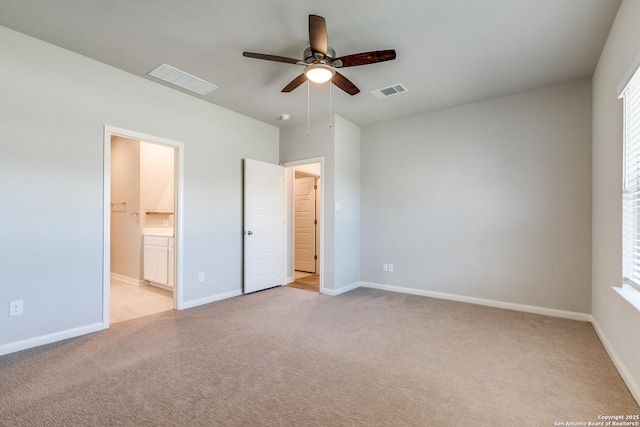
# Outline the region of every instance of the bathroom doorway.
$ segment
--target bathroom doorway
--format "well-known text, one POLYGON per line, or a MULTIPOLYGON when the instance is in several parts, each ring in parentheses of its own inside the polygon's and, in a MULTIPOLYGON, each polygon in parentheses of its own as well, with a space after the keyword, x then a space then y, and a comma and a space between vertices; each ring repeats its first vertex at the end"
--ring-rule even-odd
POLYGON ((160 141, 156 138, 125 131, 105 129, 105 188, 105 221, 105 262, 103 322, 111 324, 178 308, 180 299, 179 261, 180 235, 179 209, 181 176, 178 166, 181 162, 181 144, 160 141))

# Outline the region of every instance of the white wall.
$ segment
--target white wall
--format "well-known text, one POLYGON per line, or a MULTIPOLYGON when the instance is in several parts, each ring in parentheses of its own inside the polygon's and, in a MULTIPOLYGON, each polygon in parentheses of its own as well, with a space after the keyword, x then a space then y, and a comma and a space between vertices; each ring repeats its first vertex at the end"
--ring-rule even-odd
MULTIPOLYGON (((334 128, 329 128, 326 121, 313 121, 310 127, 312 135, 307 135, 307 124, 301 124, 280 129, 280 163, 290 162, 300 160, 323 157, 324 165, 322 176, 324 188, 324 198, 322 216, 324 221, 322 230, 324 245, 323 252, 320 256, 324 258, 322 261, 323 269, 321 273, 325 289, 330 291, 334 289, 334 211, 332 207, 334 203, 335 182, 334 137, 334 128)), ((289 178, 293 179, 293 175, 289 178)))
POLYGON ((335 203, 340 205, 340 210, 335 212, 335 257, 336 261, 335 278, 336 289, 352 286, 360 283, 361 231, 361 170, 360 166, 361 150, 361 131, 359 127, 336 115, 335 120, 335 203))
POLYGON ((164 214, 160 215, 146 215, 146 212, 174 212, 174 186, 175 148, 141 141, 140 144, 140 186, 141 190, 140 199, 140 211, 144 219, 142 226, 156 225, 154 223, 164 224, 160 220, 172 220, 172 216, 164 214))
POLYGON ((613 291, 612 287, 621 285, 622 245, 621 229, 622 225, 622 130, 623 116, 622 101, 616 98, 618 86, 640 53, 640 39, 638 35, 638 23, 640 19, 640 2, 633 0, 625 0, 620 7, 615 21, 593 77, 593 263, 592 314, 599 333, 636 399, 640 403, 640 342, 638 338, 640 329, 640 313, 613 291))
POLYGON ((323 225, 324 243, 323 276, 325 291, 331 294, 340 293, 359 283, 359 253, 354 252, 359 248, 360 213, 359 150, 360 141, 359 128, 336 114, 331 129, 325 120, 312 121, 310 128, 312 134, 307 136, 307 124, 282 128, 280 138, 280 163, 320 157, 324 157, 324 169, 321 183, 324 187, 324 209, 321 214, 324 221, 323 225), (337 213, 335 209, 336 195, 341 197, 342 210, 337 213), (350 242, 349 239, 356 239, 358 242, 350 242), (342 159, 336 158, 339 153, 342 159))
POLYGON ((111 230, 110 248, 111 272, 121 276, 133 282, 139 281, 143 278, 142 271, 142 237, 140 227, 140 221, 144 219, 144 214, 140 215, 140 141, 119 137, 113 137, 111 143, 111 201, 116 204, 111 208, 111 230))
POLYGON ((362 130, 362 281, 376 284, 582 313, 590 312, 591 252, 591 81, 583 80, 575 82, 366 127, 362 130), (382 263, 394 263, 394 272, 383 272, 382 263))
POLYGON ((147 80, 143 79, 5 28, 0 27, 0 50, 3 56, 0 72, 0 198, 2 205, 0 260, 0 309, 13 300, 24 300, 24 315, 11 317, 0 313, 0 354, 51 340, 89 331, 102 326, 103 194, 103 126, 108 125, 182 142, 184 146, 184 302, 193 305, 241 292, 242 238, 242 159, 247 157, 271 163, 278 163, 278 129, 147 80), (200 271, 205 272, 206 281, 200 284, 197 279, 200 271))

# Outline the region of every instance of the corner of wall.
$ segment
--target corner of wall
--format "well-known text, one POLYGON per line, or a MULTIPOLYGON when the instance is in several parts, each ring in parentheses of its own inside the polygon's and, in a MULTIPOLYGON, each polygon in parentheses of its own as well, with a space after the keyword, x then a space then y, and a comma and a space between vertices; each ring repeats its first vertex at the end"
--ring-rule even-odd
POLYGON ((622 129, 623 117, 622 104, 618 97, 618 90, 640 52, 640 40, 637 36, 637 23, 640 18, 640 1, 624 0, 621 4, 600 57, 593 77, 592 104, 592 310, 594 328, 637 401, 640 403, 640 367, 638 331, 640 327, 640 313, 612 290, 612 286, 620 286, 622 279, 622 192, 621 187, 622 165, 622 129))

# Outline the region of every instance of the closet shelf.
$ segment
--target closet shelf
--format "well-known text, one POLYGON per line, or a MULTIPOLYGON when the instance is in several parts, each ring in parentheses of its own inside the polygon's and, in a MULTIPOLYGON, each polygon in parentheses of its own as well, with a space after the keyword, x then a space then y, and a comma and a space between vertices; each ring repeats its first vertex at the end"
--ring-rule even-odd
POLYGON ((147 215, 173 215, 173 212, 146 212, 147 215))

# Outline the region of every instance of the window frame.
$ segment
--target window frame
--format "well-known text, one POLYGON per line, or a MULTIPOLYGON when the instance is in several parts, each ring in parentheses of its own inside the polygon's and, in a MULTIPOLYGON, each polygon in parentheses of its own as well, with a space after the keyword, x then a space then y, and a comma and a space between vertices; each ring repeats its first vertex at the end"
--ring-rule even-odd
POLYGON ((640 67, 636 67, 634 71, 618 97, 623 100, 623 162, 622 185, 622 285, 640 291, 640 67))

